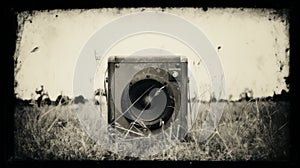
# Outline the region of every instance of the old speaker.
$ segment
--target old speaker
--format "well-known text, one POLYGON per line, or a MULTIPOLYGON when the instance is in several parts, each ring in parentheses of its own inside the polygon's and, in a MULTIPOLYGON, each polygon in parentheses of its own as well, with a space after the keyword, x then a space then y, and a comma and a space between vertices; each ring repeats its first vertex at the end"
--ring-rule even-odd
POLYGON ((108 92, 107 96, 108 100, 108 122, 112 128, 116 130, 120 133, 132 136, 146 136, 158 134, 168 129, 172 129, 176 139, 183 139, 187 131, 187 86, 188 82, 187 67, 187 58, 180 56, 147 56, 132 56, 128 57, 114 56, 108 58, 108 72, 107 80, 108 92))

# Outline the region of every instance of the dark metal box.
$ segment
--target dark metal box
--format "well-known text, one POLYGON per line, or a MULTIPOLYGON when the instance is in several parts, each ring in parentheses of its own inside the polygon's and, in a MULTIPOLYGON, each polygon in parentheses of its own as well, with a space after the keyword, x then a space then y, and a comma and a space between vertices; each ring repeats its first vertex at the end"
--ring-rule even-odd
POLYGON ((127 57, 117 56, 113 56, 108 59, 108 96, 108 122, 112 127, 114 129, 126 136, 147 136, 160 133, 163 130, 172 129, 175 139, 183 139, 187 131, 187 86, 188 82, 187 61, 186 57, 178 56, 133 56, 127 57))

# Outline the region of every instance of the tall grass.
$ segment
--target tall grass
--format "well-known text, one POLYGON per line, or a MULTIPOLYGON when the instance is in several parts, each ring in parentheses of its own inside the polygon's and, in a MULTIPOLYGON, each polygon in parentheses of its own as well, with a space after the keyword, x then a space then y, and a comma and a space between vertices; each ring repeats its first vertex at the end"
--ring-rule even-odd
MULTIPOLYGON (((197 142, 199 132, 208 112, 209 103, 200 103, 192 108, 199 108, 199 115, 193 117, 197 120, 193 124, 191 129, 183 142, 179 142, 170 149, 164 150, 157 154, 138 158, 126 157, 107 151, 98 144, 92 140, 82 128, 72 105, 60 106, 45 106, 41 108, 22 106, 16 106, 15 113, 15 153, 16 159, 34 159, 49 160, 47 159, 68 160, 109 160, 124 159, 128 160, 132 159, 149 160, 279 160, 285 160, 289 158, 289 136, 288 132, 289 128, 288 120, 289 108, 289 103, 285 102, 275 102, 258 101, 254 102, 213 102, 216 103, 225 103, 225 107, 224 112, 218 126, 210 137, 205 142, 201 143, 197 142)), ((83 103, 78 106, 85 106, 83 103)))

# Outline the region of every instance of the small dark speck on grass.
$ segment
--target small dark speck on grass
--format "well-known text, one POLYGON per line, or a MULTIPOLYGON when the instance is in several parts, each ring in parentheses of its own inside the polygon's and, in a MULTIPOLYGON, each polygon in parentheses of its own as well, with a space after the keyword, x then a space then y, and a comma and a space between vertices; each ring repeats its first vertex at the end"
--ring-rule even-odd
POLYGON ((56 19, 58 16, 59 15, 55 15, 56 19))
POLYGON ((218 52, 221 48, 221 46, 218 46, 217 50, 218 48, 218 52))

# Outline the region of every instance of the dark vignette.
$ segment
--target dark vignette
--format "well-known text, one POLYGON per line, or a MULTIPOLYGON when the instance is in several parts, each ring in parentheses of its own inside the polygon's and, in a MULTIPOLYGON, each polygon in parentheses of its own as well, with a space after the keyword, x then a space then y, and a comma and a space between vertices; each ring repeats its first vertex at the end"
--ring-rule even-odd
POLYGON ((4 13, 5 21, 3 22, 4 29, 3 33, 4 37, 3 42, 5 50, 5 56, 1 56, 1 66, 5 83, 1 81, 1 104, 1 111, 2 127, 4 134, 1 138, 2 145, 1 160, 5 167, 21 167, 25 166, 38 167, 49 167, 60 166, 64 167, 101 166, 107 167, 110 166, 152 166, 171 167, 195 166, 213 167, 217 166, 228 167, 238 167, 242 166, 259 167, 295 167, 299 157, 296 133, 296 122, 297 118, 296 107, 296 87, 294 83, 296 79, 295 74, 298 51, 296 46, 299 46, 295 33, 299 29, 296 23, 296 19, 295 2, 290 0, 256 1, 230 1, 226 0, 220 1, 216 0, 210 1, 191 1, 179 0, 175 2, 171 1, 156 2, 152 1, 117 1, 102 1, 90 2, 86 1, 67 3, 63 4, 58 1, 50 1, 37 3, 33 1, 23 4, 19 2, 12 1, 5 5, 5 9, 0 11, 4 13), (290 161, 284 162, 194 162, 187 162, 183 161, 175 162, 158 162, 140 161, 135 163, 126 161, 53 161, 18 161, 14 159, 13 154, 14 149, 13 142, 13 131, 14 87, 14 63, 13 56, 15 51, 17 36, 17 13, 24 11, 43 10, 62 9, 66 10, 75 9, 82 9, 101 8, 104 7, 114 7, 118 8, 133 7, 202 7, 205 11, 212 7, 239 7, 262 8, 271 8, 276 10, 279 16, 285 15, 287 11, 281 9, 288 9, 288 19, 290 23, 290 76, 286 78, 286 82, 290 87, 291 100, 290 131, 292 148, 290 161))

